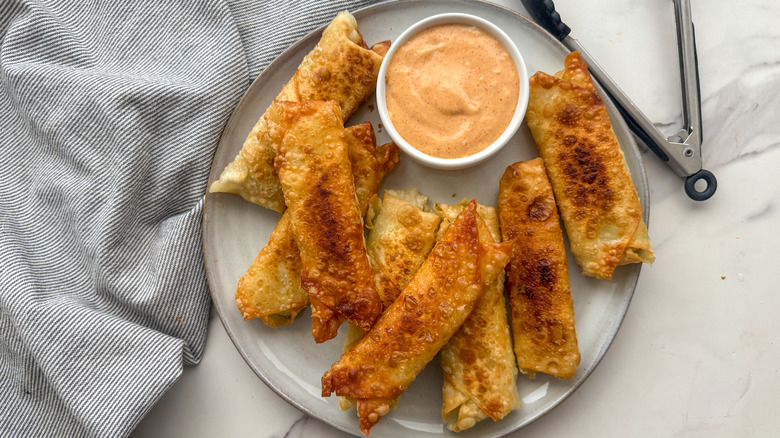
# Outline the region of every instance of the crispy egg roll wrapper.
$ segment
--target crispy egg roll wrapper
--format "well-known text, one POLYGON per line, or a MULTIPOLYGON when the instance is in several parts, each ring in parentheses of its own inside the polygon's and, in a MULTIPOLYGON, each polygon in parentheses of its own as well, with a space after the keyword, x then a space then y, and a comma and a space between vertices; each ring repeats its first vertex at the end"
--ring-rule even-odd
MULTIPOLYGON (((289 219, 289 213, 285 211, 264 248, 259 253, 249 269, 239 281, 236 293, 236 303, 245 320, 260 318, 269 326, 275 327, 291 323, 304 308, 309 305, 309 296, 301 287, 300 274, 301 270, 300 253, 295 242, 289 219)), ((370 122, 345 128, 345 134, 359 207, 362 215, 368 210, 369 199, 376 194, 382 179, 398 162, 399 148, 392 142, 377 148, 375 133, 370 122)))
POLYGON ((304 308, 310 304, 308 294, 302 289, 300 280, 301 262, 300 254, 292 232, 289 213, 285 211, 273 231, 266 246, 260 251, 252 264, 239 281, 235 295, 236 303, 245 321, 260 317, 268 326, 275 327, 291 323, 304 308))
MULTIPOLYGON (((484 294, 475 308, 457 332, 441 350, 440 364, 444 374, 442 414, 442 418, 449 429, 458 432, 474 426, 477 422, 489 417, 497 422, 512 410, 520 408, 520 399, 517 389, 517 367, 515 363, 504 294, 504 272, 488 285, 484 294)), ((479 204, 478 213, 483 220, 479 229, 481 241, 501 242, 498 213, 495 208, 479 204)), ((456 205, 436 204, 437 211, 444 219, 440 229, 444 229, 454 220, 469 201, 465 199, 456 205)))
POLYGON ((569 240, 571 251, 584 275, 605 279, 610 279, 617 265, 641 262, 652 263, 655 257, 648 238, 646 225, 642 219, 642 208, 622 151, 615 135, 605 106, 597 94, 586 64, 576 51, 566 57, 564 70, 554 77, 539 71, 530 78, 530 96, 526 120, 546 168, 569 240))
POLYGON ((506 268, 515 352, 518 365, 523 373, 531 375, 541 372, 568 379, 574 376, 580 361, 575 325, 575 319, 562 232, 553 194, 541 157, 530 161, 516 163, 508 167, 500 180, 498 205, 503 240, 513 242, 512 258, 506 268))
MULTIPOLYGON (((377 289, 383 304, 383 308, 388 308, 408 284, 424 262, 435 242, 437 229, 441 220, 439 215, 430 211, 427 205, 428 197, 419 193, 418 189, 386 190, 383 201, 376 196, 372 197, 365 224, 369 230, 367 241, 367 251, 373 267, 377 289)), ((345 337, 343 351, 351 349, 364 335, 363 331, 350 324, 345 337)), ((341 397, 339 404, 343 411, 355 406, 355 400, 348 397, 341 397)))
POLYGON ((384 307, 389 307, 401 293, 422 265, 433 247, 441 218, 435 213, 427 210, 427 196, 419 197, 419 193, 415 188, 407 191, 387 190, 382 201, 377 197, 372 198, 367 219, 367 225, 370 229, 367 239, 367 252, 374 268, 376 285, 384 307), (417 204, 408 201, 404 198, 417 200, 417 204))
MULTIPOLYGON (((340 105, 342 121, 346 121, 374 91, 380 65, 390 42, 377 43, 371 50, 367 48, 359 31, 355 18, 346 11, 337 15, 324 31, 320 40, 313 50, 304 58, 293 77, 282 89, 276 99, 288 101, 335 100, 340 105)), ((211 184, 210 191, 236 194, 251 202, 279 212, 285 211, 283 191, 274 168, 275 151, 268 133, 271 127, 266 119, 267 109, 246 138, 239 154, 223 171, 218 180, 211 184)))
POLYGON ((362 219, 355 190, 348 151, 338 105, 335 101, 319 101, 295 102, 275 101, 274 105, 279 121, 280 141, 274 140, 278 147, 275 166, 283 188, 293 234, 301 256, 301 287, 308 293, 312 309, 312 332, 316 342, 323 342, 336 336, 338 328, 345 319, 364 330, 368 330, 382 311, 381 302, 375 286, 373 274, 366 251, 362 219))
POLYGON ((499 244, 480 241, 476 202, 472 202, 436 244, 424 263, 410 283, 365 336, 324 374, 322 381, 322 396, 333 394, 358 398, 358 413, 361 431, 366 435, 389 409, 394 400, 404 392, 419 373, 458 329, 484 293, 485 284, 495 280, 503 269, 511 252, 511 244, 499 244))

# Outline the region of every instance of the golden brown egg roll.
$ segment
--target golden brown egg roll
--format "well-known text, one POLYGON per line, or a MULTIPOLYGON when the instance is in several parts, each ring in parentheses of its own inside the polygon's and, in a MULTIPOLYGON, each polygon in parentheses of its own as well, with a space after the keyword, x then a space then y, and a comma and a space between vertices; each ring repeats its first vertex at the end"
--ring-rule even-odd
POLYGON ((382 315, 376 324, 362 339, 325 373, 322 379, 322 396, 333 394, 357 398, 361 432, 368 435, 372 427, 388 412, 393 401, 405 391, 418 374, 458 329, 484 293, 485 284, 495 281, 507 262, 511 251, 511 244, 499 244, 480 241, 478 230, 480 219, 476 211, 476 202, 471 202, 435 246, 420 269, 402 293, 382 315))
POLYGON ((652 263, 655 257, 648 238, 646 225, 642 219, 642 208, 622 151, 613 130, 605 105, 597 94, 587 67, 577 51, 566 56, 564 70, 554 77, 539 71, 530 78, 530 97, 526 119, 546 168, 569 240, 571 251, 584 274, 603 279, 610 279, 617 265, 641 262, 652 263))
POLYGON ((427 196, 421 195, 417 189, 386 191, 382 201, 377 197, 372 198, 367 218, 367 226, 370 230, 367 239, 367 250, 374 269, 376 283, 384 308, 389 307, 406 287, 425 260, 435 242, 436 234, 441 218, 427 206, 427 196))
POLYGON ((323 342, 336 336, 338 328, 345 319, 365 331, 369 329, 381 312, 381 304, 366 251, 362 217, 359 208, 338 103, 334 101, 317 101, 295 102, 275 101, 274 105, 279 121, 279 139, 274 139, 277 149, 275 167, 284 191, 285 202, 289 210, 291 227, 301 256, 301 287, 308 293, 312 309, 313 336, 316 342, 323 342))
MULTIPOLYGON (((299 312, 309 305, 309 296, 301 287, 300 273, 301 269, 300 255, 290 227, 289 213, 285 211, 266 245, 260 252, 248 270, 239 281, 236 293, 236 303, 245 320, 260 317, 269 326, 276 327, 293 322, 299 312)), ((382 179, 398 162, 399 148, 393 143, 389 143, 377 148, 375 133, 370 122, 345 128, 345 134, 359 207, 362 215, 367 211, 370 197, 376 194, 382 179)))
MULTIPOLYGON (((517 368, 513 352, 504 294, 504 273, 502 272, 497 278, 486 286, 485 292, 475 308, 457 332, 442 349, 440 355, 440 364, 444 374, 442 414, 442 418, 449 429, 458 432, 474 426, 477 422, 489 417, 497 422, 512 410, 520 408, 520 398, 517 391, 517 368)), ((499 218, 495 208, 478 204, 478 214, 483 220, 479 228, 480 240, 490 242, 500 242, 499 218)), ((456 205, 436 204, 437 210, 443 218, 441 229, 446 229, 468 203, 465 199, 456 205)))
MULTIPOLYGON (((376 196, 372 197, 366 220, 366 227, 370 229, 367 239, 367 251, 373 267, 377 289, 385 309, 398 297, 411 280, 425 260, 435 242, 437 229, 441 220, 440 216, 430 211, 427 204, 428 197, 419 193, 418 189, 386 190, 383 201, 376 196)), ((343 351, 349 351, 360 339, 364 332, 350 324, 345 337, 343 351)), ((355 400, 347 397, 342 397, 339 402, 341 409, 346 410, 355 406, 355 400)))
MULTIPOLYGON (((342 121, 346 121, 375 90, 377 75, 389 42, 378 43, 371 49, 367 48, 359 31, 355 18, 346 11, 336 16, 323 32, 321 39, 316 46, 303 60, 292 79, 283 87, 276 99, 288 101, 336 100, 341 108, 342 121)), ((258 121, 245 140, 241 150, 234 160, 223 171, 219 179, 211 185, 210 192, 222 192, 240 195, 246 200, 279 212, 284 211, 285 207, 282 189, 274 169, 275 152, 270 139, 268 123, 264 114, 258 121)))
POLYGON ((575 320, 564 243, 553 193, 541 157, 530 161, 516 163, 508 167, 500 180, 498 205, 501 229, 504 240, 513 242, 512 258, 506 268, 515 352, 517 363, 523 373, 532 375, 536 372, 542 372, 567 379, 573 377, 580 361, 575 325, 575 320))
POLYGON ((292 232, 289 213, 285 211, 273 231, 265 247, 260 251, 252 264, 239 281, 235 296, 237 305, 245 321, 260 317, 268 326, 275 327, 292 323, 297 316, 309 303, 308 294, 302 289, 300 280, 301 264, 300 254, 292 232))

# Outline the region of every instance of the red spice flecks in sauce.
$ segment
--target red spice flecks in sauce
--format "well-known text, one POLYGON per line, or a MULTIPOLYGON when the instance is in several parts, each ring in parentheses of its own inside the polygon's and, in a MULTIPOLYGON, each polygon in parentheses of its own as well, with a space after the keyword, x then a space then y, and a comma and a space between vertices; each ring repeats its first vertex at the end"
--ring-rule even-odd
POLYGON ((510 123, 516 108, 519 92, 519 79, 516 67, 510 55, 498 40, 486 32, 474 26, 461 24, 445 24, 429 28, 412 37, 399 47, 390 61, 386 74, 386 98, 389 115, 396 130, 410 145, 429 155, 442 158, 457 158, 472 155, 484 149, 499 137, 510 123))

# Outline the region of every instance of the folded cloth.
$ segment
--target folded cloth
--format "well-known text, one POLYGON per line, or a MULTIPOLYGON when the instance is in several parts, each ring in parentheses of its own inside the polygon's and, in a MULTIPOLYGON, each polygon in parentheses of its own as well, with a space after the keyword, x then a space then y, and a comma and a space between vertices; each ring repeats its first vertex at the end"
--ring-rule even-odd
POLYGON ((297 38, 327 22, 341 10, 357 8, 368 2, 318 0, 299 2, 232 1, 162 2, 149 0, 130 2, 115 1, 9 0, 0 4, 0 301, 0 436, 126 436, 182 372, 182 365, 196 365, 203 355, 210 302, 202 258, 201 220, 209 168, 221 130, 245 89, 270 61, 297 38))

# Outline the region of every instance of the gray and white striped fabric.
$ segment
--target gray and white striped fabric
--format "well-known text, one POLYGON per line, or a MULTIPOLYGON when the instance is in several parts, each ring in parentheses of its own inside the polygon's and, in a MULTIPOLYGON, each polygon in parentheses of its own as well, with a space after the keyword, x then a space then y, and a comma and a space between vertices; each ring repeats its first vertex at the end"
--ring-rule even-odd
POLYGON ((222 127, 250 82, 289 44, 342 11, 363 6, 366 1, 225 1, 3 0, 0 11, 0 437, 128 436, 142 417, 181 374, 182 366, 196 364, 203 354, 210 301, 204 274, 201 244, 201 219, 209 167, 222 127))

